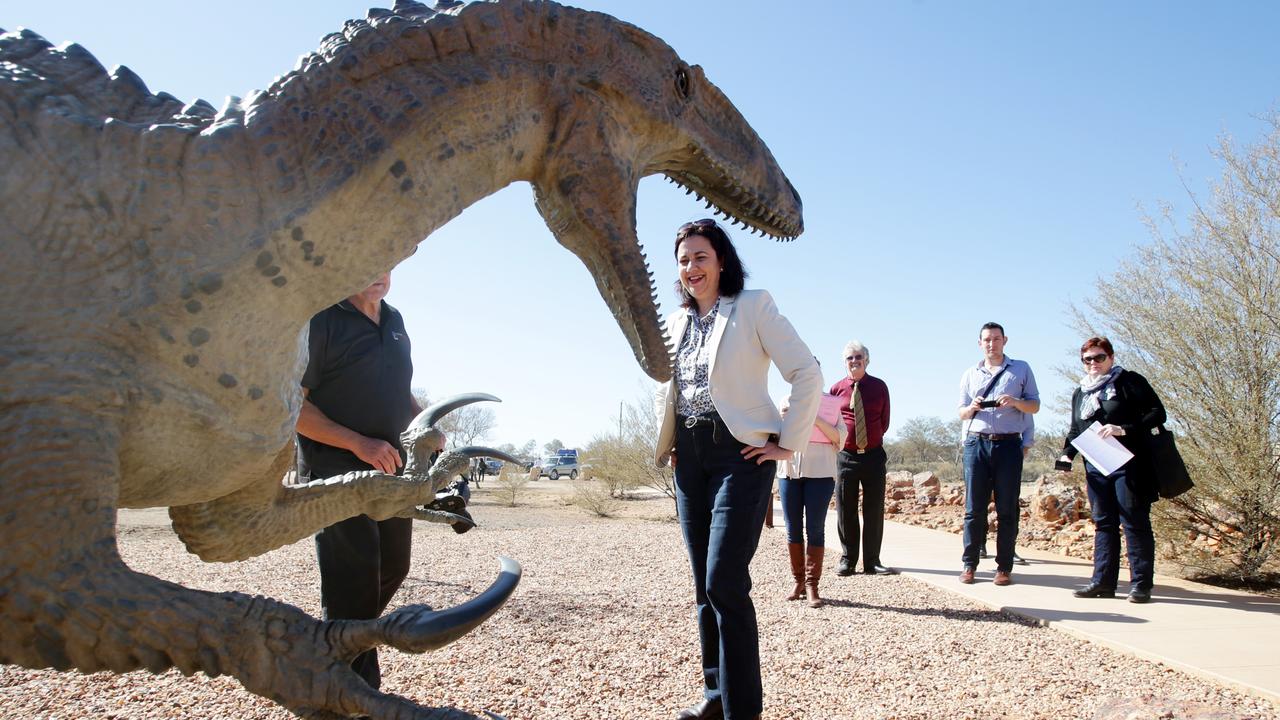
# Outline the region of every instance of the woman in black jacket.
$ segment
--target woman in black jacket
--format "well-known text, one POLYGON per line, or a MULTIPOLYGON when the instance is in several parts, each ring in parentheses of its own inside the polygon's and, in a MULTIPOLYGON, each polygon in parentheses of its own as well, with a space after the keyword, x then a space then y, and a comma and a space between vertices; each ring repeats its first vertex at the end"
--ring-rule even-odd
POLYGON ((1113 345, 1104 337, 1091 337, 1081 346, 1081 357, 1086 373, 1072 397, 1072 419, 1059 469, 1068 469, 1078 450, 1070 442, 1096 421, 1102 425, 1099 435, 1113 437, 1134 454, 1133 458, 1109 475, 1104 475, 1086 460, 1085 464, 1088 495, 1095 529, 1094 569, 1090 584, 1073 593, 1080 598, 1114 597, 1119 575, 1120 528, 1124 531, 1131 577, 1128 601, 1136 603, 1149 603, 1154 575, 1154 538, 1150 517, 1151 504, 1158 498, 1158 486, 1147 445, 1151 430, 1165 423, 1166 414, 1161 401, 1144 377, 1115 363, 1113 345))

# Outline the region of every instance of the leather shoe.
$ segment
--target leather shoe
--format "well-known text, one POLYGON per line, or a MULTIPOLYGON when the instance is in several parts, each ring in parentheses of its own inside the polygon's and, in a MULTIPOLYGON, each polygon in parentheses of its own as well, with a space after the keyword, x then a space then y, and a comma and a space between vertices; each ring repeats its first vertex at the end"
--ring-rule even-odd
POLYGON ((1015 552, 1013 554, 1012 563, 1019 565, 1029 565, 1028 561, 1023 558, 1015 552))
POLYGON ((1130 590, 1128 597, 1128 602, 1139 604, 1144 604, 1150 602, 1151 598, 1151 594, 1150 590, 1144 590, 1136 588, 1130 590))
POLYGON ((882 565, 876 564, 864 569, 864 573, 870 575, 894 575, 899 574, 897 570, 882 565))
POLYGON ((959 577, 960 582, 964 584, 972 584, 974 581, 975 568, 966 566, 962 571, 959 577))
POLYGON ((723 717, 722 699, 718 697, 710 700, 704 700, 697 705, 683 710, 676 716, 676 720, 721 720, 723 717))
POLYGON ((855 575, 855 569, 853 565, 842 559, 839 562, 835 571, 836 575, 844 577, 855 575))
POLYGON ((997 570, 994 577, 993 584, 997 586, 1009 586, 1012 582, 1010 573, 1006 571, 997 570))
POLYGON ((1115 592, 1114 588, 1101 585, 1097 583, 1090 583, 1090 584, 1073 592, 1074 597, 1081 598, 1113 598, 1115 592))

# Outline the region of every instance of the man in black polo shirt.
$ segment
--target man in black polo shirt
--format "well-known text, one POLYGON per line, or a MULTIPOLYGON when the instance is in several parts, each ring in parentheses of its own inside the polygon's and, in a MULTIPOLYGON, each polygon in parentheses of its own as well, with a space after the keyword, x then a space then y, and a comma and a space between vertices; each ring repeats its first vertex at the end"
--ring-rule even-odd
MULTIPOLYGON (((297 423, 300 477, 314 480, 356 471, 376 470, 397 475, 406 459, 398 437, 421 410, 411 393, 412 366, 409 341, 401 314, 382 300, 390 289, 389 272, 362 291, 318 313, 310 322, 309 362, 302 381, 305 400, 297 423)), ((406 517, 375 521, 364 514, 328 526, 315 536, 324 619, 374 619, 381 614, 408 573, 410 559, 412 520, 406 517)), ((381 686, 376 649, 358 655, 351 665, 373 688, 381 686)))

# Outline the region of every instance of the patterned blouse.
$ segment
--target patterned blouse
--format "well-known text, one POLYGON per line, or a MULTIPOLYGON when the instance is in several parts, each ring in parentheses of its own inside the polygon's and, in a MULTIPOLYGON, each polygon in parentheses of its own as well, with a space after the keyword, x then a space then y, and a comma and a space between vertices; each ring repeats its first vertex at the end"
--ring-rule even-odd
POLYGON ((719 298, 706 314, 700 317, 695 312, 690 312, 690 318, 676 354, 676 413, 681 416, 704 415, 716 411, 710 394, 709 375, 710 338, 720 303, 719 298))

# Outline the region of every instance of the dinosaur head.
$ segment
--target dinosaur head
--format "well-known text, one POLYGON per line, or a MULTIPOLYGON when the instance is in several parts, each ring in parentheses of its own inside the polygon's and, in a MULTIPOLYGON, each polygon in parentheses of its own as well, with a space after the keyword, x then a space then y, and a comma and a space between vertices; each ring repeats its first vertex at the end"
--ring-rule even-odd
POLYGON ((547 5, 548 20, 564 35, 565 59, 555 67, 559 77, 551 88, 552 117, 547 156, 533 181, 538 209, 558 241, 576 254, 589 269, 645 372, 664 382, 672 375, 668 343, 657 317, 655 286, 635 230, 636 195, 640 178, 661 173, 745 228, 781 239, 791 239, 803 231, 801 199, 764 143, 723 93, 706 78, 701 68, 685 63, 666 43, 646 32, 605 15, 547 5), (592 43, 569 40, 586 36, 596 39, 592 43))

